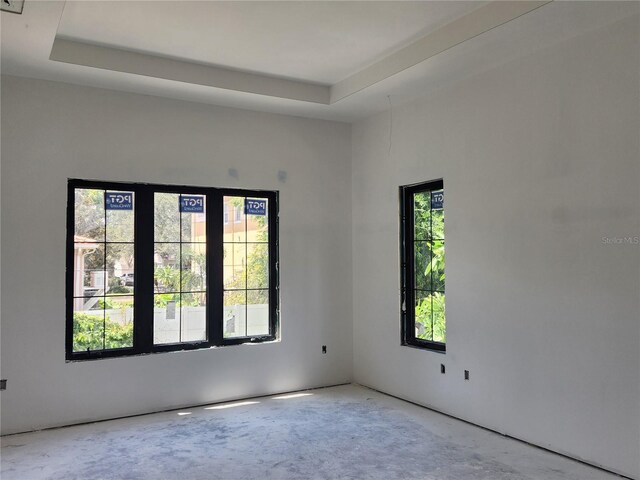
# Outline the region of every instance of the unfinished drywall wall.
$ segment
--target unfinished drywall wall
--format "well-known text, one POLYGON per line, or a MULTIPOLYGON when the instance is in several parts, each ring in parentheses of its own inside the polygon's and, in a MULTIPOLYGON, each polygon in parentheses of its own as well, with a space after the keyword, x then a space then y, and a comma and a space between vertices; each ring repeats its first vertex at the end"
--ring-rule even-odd
POLYGON ((8 378, 8 389, 2 393, 2 434, 214 401, 346 382, 351 379, 352 353, 351 326, 350 125, 237 110, 22 78, 2 77, 2 378, 8 378), (83 362, 64 362, 66 186, 68 177, 280 190, 281 342, 83 362), (328 345, 327 355, 322 355, 321 345, 328 345))
POLYGON ((640 424, 640 244, 640 106, 639 23, 638 15, 537 52, 432 93, 422 101, 355 123, 353 133, 354 377, 356 381, 534 443, 639 478, 640 424), (398 186, 444 177, 445 204, 448 341, 446 355, 400 346, 398 186), (464 381, 463 369, 470 370, 470 381, 464 381), (440 363, 446 364, 446 375, 440 374, 440 363))

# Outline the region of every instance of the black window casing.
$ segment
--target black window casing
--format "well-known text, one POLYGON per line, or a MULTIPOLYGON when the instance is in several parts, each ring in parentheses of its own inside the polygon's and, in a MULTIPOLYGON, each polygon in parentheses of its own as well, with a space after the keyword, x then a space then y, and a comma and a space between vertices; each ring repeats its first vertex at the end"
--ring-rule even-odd
POLYGON ((278 339, 279 321, 279 288, 278 235, 279 225, 278 192, 274 191, 119 182, 73 179, 68 180, 66 256, 66 321, 65 342, 66 360, 70 361, 117 357, 174 351, 194 350, 223 346, 274 341, 278 339), (135 193, 134 226, 134 312, 133 347, 91 351, 73 352, 73 320, 75 205, 75 192, 76 188, 130 191, 135 193), (207 242, 206 255, 207 265, 206 269, 207 311, 206 318, 207 340, 201 341, 154 345, 153 341, 154 229, 154 196, 156 192, 165 193, 206 195, 206 234, 207 242), (228 338, 223 337, 224 322, 223 315, 223 241, 224 237, 223 200, 225 196, 268 198, 269 252, 269 335, 228 338))
POLYGON ((437 342, 415 337, 415 282, 414 273, 415 269, 413 244, 414 236, 414 204, 413 200, 414 194, 427 191, 443 190, 444 186, 443 179, 431 181, 400 187, 400 261, 401 303, 400 307, 401 319, 401 345, 416 347, 442 353, 446 353, 446 343, 437 342))

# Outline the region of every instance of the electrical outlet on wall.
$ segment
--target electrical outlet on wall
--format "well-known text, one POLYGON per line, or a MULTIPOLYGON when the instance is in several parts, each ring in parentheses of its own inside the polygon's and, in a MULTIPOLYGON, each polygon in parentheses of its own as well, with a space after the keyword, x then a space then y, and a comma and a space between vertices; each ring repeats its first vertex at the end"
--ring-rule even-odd
POLYGON ((1 379, 0 382, 0 391, 2 390, 6 390, 7 379, 1 379))
POLYGON ((322 348, 322 353, 325 354, 327 353, 327 349, 326 345, 323 345, 322 348))

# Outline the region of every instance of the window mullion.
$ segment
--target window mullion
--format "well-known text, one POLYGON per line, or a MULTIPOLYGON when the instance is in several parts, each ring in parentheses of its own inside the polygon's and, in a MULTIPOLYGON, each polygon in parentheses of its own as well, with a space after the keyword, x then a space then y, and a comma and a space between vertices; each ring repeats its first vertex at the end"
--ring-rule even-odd
POLYGON ((221 345, 223 341, 223 301, 224 297, 223 288, 224 249, 223 244, 224 225, 223 210, 223 191, 212 189, 207 195, 207 207, 206 211, 207 229, 206 235, 207 241, 206 251, 207 263, 206 287, 207 293, 207 326, 209 342, 214 345, 221 345))
POLYGON ((135 267, 134 288, 134 349, 139 353, 151 352, 153 345, 153 296, 154 274, 154 202, 153 189, 149 186, 141 186, 136 189, 134 263, 135 267))

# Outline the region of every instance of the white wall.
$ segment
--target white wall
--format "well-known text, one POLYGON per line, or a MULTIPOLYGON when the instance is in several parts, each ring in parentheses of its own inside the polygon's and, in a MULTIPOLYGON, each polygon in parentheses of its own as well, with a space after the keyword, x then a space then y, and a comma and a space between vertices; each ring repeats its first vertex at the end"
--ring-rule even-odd
POLYGON ((390 114, 384 113, 357 123, 353 129, 353 181, 354 380, 519 438, 640 478, 640 446, 640 245, 604 245, 602 237, 640 236, 640 93, 639 70, 640 33, 638 16, 551 47, 429 94, 423 101, 393 109, 392 147, 389 155, 390 114), (398 239, 398 186, 443 177, 445 184, 448 343, 446 355, 400 346, 398 239), (470 382, 463 381, 463 369, 470 369, 470 382), (447 375, 440 375, 440 362, 447 365, 447 375))
POLYGON ((351 313, 350 125, 214 107, 157 98, 13 77, 2 77, 2 378, 8 378, 8 389, 2 393, 2 434, 187 405, 351 381, 352 358, 351 313), (281 342, 65 364, 64 340, 65 314, 65 241, 66 181, 68 177, 280 190, 281 342), (288 175, 283 183, 277 179, 280 169, 288 175), (238 170, 238 180, 228 174, 230 167, 238 170), (321 345, 327 344, 328 354, 321 354, 321 345))

